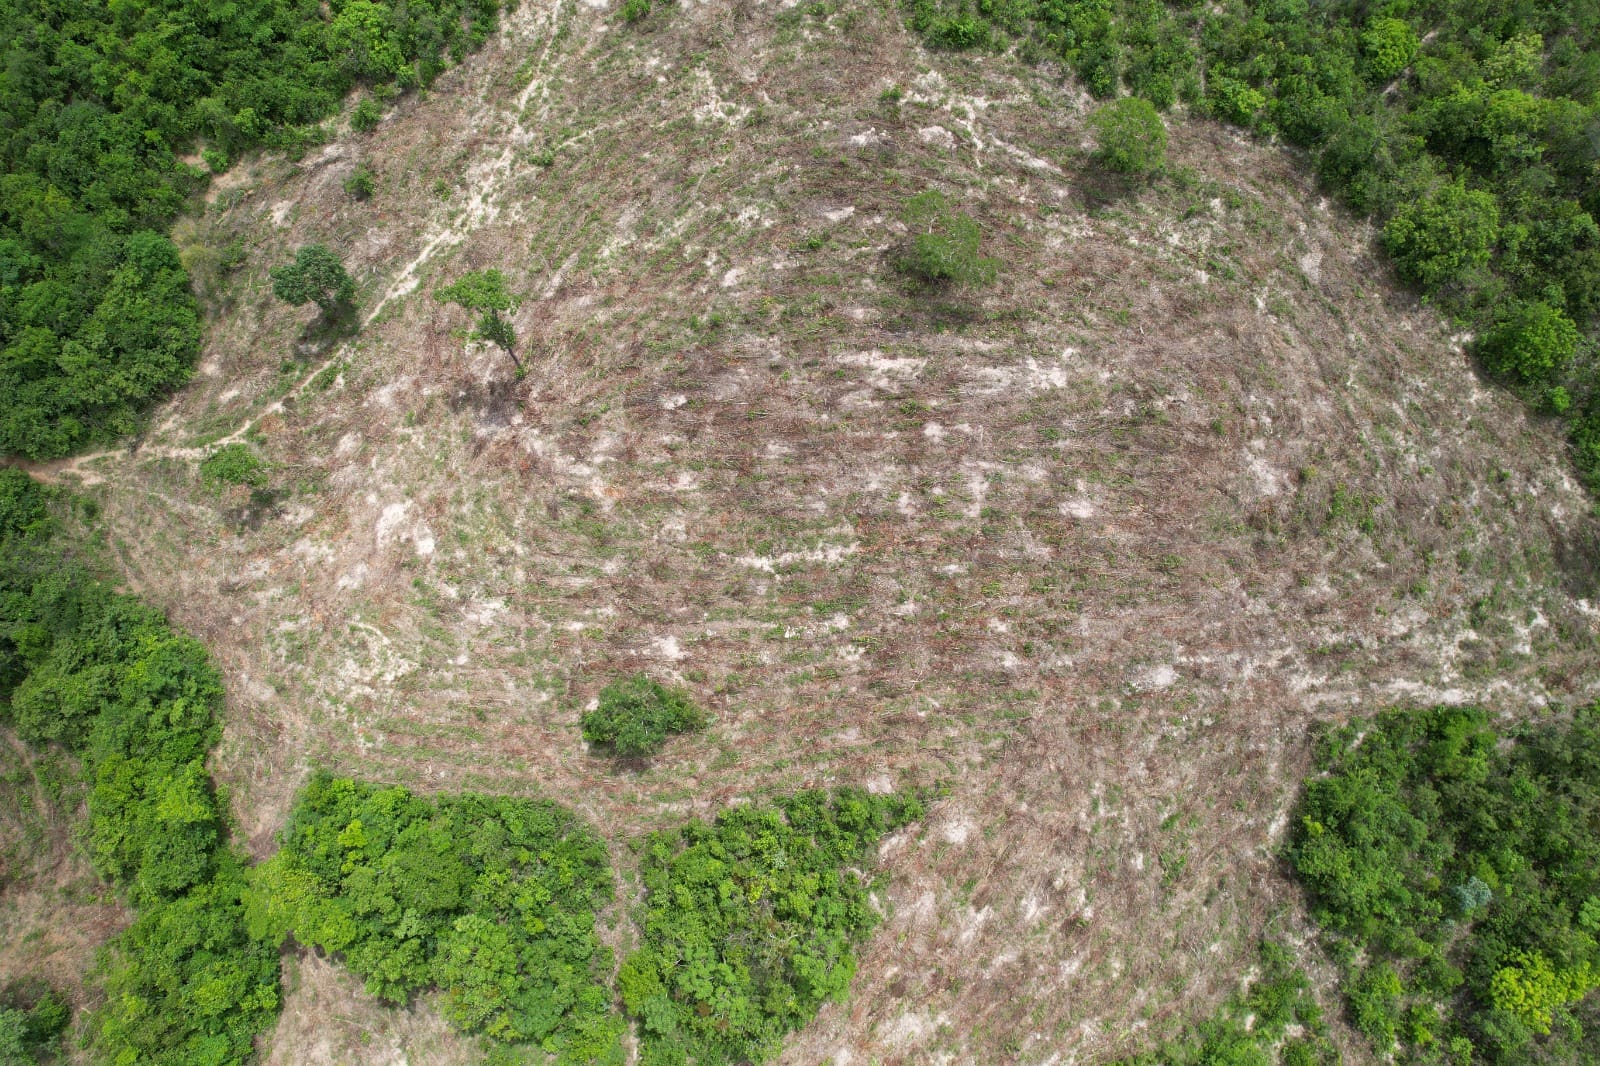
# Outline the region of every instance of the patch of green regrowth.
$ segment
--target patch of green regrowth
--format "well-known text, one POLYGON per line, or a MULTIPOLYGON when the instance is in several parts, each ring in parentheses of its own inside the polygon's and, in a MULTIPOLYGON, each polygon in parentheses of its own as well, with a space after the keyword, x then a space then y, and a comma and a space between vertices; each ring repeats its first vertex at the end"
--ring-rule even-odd
POLYGON ((202 481, 216 487, 228 485, 261 488, 266 486, 268 467, 247 444, 235 442, 215 449, 200 462, 199 471, 202 481))
POLYGON ((611 683, 600 692, 597 706, 582 716, 581 731, 586 740, 624 758, 642 758, 659 754, 669 736, 702 730, 708 722, 706 714, 694 704, 686 692, 665 686, 642 674, 611 683))
POLYGON ((880 920, 869 896, 874 883, 859 871, 870 867, 874 847, 884 834, 923 815, 922 801, 912 794, 874 796, 856 788, 834 792, 808 791, 776 801, 729 808, 709 824, 696 819, 679 829, 652 833, 641 842, 641 877, 647 894, 641 924, 643 945, 623 961, 618 981, 625 1007, 638 1023, 640 1062, 646 1066, 723 1066, 766 1061, 777 1053, 785 1035, 810 1022, 823 1002, 844 998, 856 969, 855 950, 880 920))
POLYGON ((343 190, 354 199, 358 201, 368 201, 374 194, 377 187, 376 178, 372 170, 363 163, 357 167, 343 182, 343 190))
POLYGON ((1151 1051, 1122 1060, 1114 1066, 1330 1066, 1339 1062, 1338 1052, 1328 1037, 1328 1029, 1307 977, 1287 946, 1268 940, 1260 945, 1258 974, 1214 1016, 1194 1026, 1192 1031, 1151 1051))
POLYGON ((1095 134, 1096 145, 1094 159, 1104 169, 1118 174, 1141 176, 1161 169, 1165 161, 1167 133, 1161 118, 1154 105, 1140 97, 1124 97, 1103 105, 1091 116, 1090 124, 1095 134))
POLYGON ((894 259, 895 267, 923 283, 983 286, 993 282, 998 270, 999 260, 981 255, 982 234, 978 222, 969 215, 954 209, 942 191, 929 189, 911 198, 903 208, 902 218, 911 232, 910 240, 894 259))
POLYGON ((595 912, 612 900, 613 883, 608 854, 602 841, 568 810, 545 801, 464 793, 433 798, 318 773, 297 798, 276 856, 252 870, 246 901, 247 926, 262 941, 278 945, 288 937, 342 957, 370 994, 388 1003, 402 1004, 424 989, 438 989, 441 1013, 457 1031, 480 1034, 495 1045, 536 1047, 563 1064, 622 1064, 622 1024, 602 979, 611 971, 611 955, 595 934, 595 912))

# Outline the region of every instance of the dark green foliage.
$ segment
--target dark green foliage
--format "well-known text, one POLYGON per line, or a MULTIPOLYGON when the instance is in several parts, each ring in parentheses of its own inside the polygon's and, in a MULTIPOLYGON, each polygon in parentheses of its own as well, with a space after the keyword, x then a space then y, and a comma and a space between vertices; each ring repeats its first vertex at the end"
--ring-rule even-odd
POLYGON ((697 820, 678 830, 654 833, 644 841, 641 873, 647 893, 642 947, 624 960, 619 979, 625 1006, 638 1022, 643 1066, 725 1066, 764 1061, 775 1053, 785 1034, 807 1023, 825 1000, 844 996, 856 968, 854 948, 879 920, 867 896, 871 885, 855 871, 870 864, 873 845, 889 830, 922 816, 921 803, 913 796, 873 796, 859 790, 842 790, 832 795, 806 791, 772 805, 756 804, 728 809, 709 825, 697 820))
POLYGON ((376 180, 372 171, 363 164, 355 169, 343 182, 343 187, 346 193, 358 201, 365 201, 371 198, 376 190, 376 180))
MULTIPOLYGON (((1600 165, 1600 18, 1590 0, 1514 4, 1460 0, 1372 5, 1361 0, 1223 0, 1219 3, 1142 0, 902 0, 909 24, 934 48, 1017 48, 1025 58, 1056 58, 1071 69, 1097 98, 1114 98, 1123 88, 1163 109, 1181 98, 1198 111, 1304 147, 1322 180, 1358 211, 1375 217, 1402 277, 1482 338, 1494 332, 1509 308, 1540 303, 1572 322, 1581 338, 1595 338, 1600 305, 1600 165)), ((1579 342, 1569 367, 1523 375, 1515 358, 1505 372, 1532 402, 1571 419, 1574 458, 1587 484, 1600 492, 1600 345, 1579 342)))
POLYGON ((441 302, 452 303, 467 309, 481 312, 473 337, 493 343, 509 354, 520 371, 521 365, 515 351, 515 334, 511 323, 501 317, 501 312, 514 310, 520 303, 520 299, 509 291, 504 275, 497 268, 467 273, 452 284, 436 290, 435 298, 441 302))
POLYGON ((1125 97, 1101 106, 1091 118, 1090 123, 1096 134, 1095 160, 1106 169, 1120 174, 1142 175, 1158 169, 1164 164, 1167 134, 1159 114, 1152 103, 1138 97, 1125 97))
POLYGON ((1306 975, 1295 965, 1292 953, 1282 945, 1270 941, 1261 944, 1259 975, 1212 1018, 1200 1023, 1192 1033, 1150 1052, 1124 1060, 1116 1066, 1274 1066, 1320 1066, 1338 1062, 1337 1054, 1327 1037, 1322 1013, 1313 996, 1306 975), (1290 1026, 1296 1027, 1297 1035, 1287 1039, 1290 1026))
POLYGON ((250 929, 274 945, 290 934, 302 943, 341 955, 374 996, 398 1004, 423 988, 439 987, 443 1013, 452 1026, 508 1044, 535 1043, 564 1063, 621 1063, 621 1027, 601 978, 610 971, 610 956, 594 935, 594 913, 613 897, 608 852, 596 836, 564 809, 541 801, 464 794, 427 799, 401 789, 362 784, 325 775, 315 776, 302 793, 284 831, 280 853, 252 872, 248 903, 250 929))
POLYGON ((51 1060, 59 1049, 61 1036, 71 1019, 71 1008, 61 996, 42 982, 35 980, 10 981, 0 989, 0 1066, 31 1066, 51 1060))
POLYGON ((931 284, 986 285, 994 280, 998 267, 998 260, 980 255, 981 233, 979 225, 971 216, 953 209, 942 192, 930 189, 911 198, 901 214, 911 233, 909 244, 897 254, 895 261, 897 268, 923 282, 931 284))
POLYGON ((222 6, 207 0, 161 0, 132 4, 15 0, 0 6, 0 38, 5 56, 0 116, 0 451, 35 458, 58 456, 135 429, 149 401, 187 379, 201 343, 195 306, 173 248, 159 235, 209 176, 179 157, 198 146, 208 169, 219 172, 256 145, 295 149, 322 136, 311 124, 328 116, 357 81, 392 90, 426 85, 452 60, 487 39, 501 0, 414 0, 393 4, 354 0, 247 0, 222 6))
POLYGON ((581 727, 584 738, 594 744, 605 746, 622 758, 637 758, 657 754, 663 747, 668 736, 703 729, 707 722, 704 712, 694 705, 685 692, 664 686, 642 674, 606 686, 600 694, 597 708, 582 715, 581 727))
POLYGON ((1287 856, 1308 890, 1315 917, 1336 940, 1369 960, 1346 977, 1351 1019, 1381 1050, 1398 1040, 1403 1062, 1461 1061, 1462 1048, 1481 1063, 1590 1062, 1600 1040, 1574 1007, 1600 980, 1600 708, 1580 709, 1568 724, 1526 728, 1504 739, 1477 709, 1453 707, 1417 712, 1392 712, 1325 736, 1318 759, 1324 773, 1307 783, 1287 856))
POLYGON ((314 301, 324 314, 331 317, 350 310, 356 295, 356 286, 336 254, 320 243, 300 247, 294 262, 270 269, 274 295, 296 307, 314 301))
POLYGON ((232 443, 214 450, 198 465, 202 480, 213 485, 234 485, 260 488, 266 484, 266 466, 246 444, 232 443))
POLYGON ((109 1000, 90 1027, 97 1061, 170 1064, 239 1063, 251 1057, 254 1035, 272 1023, 277 1011, 278 963, 276 953, 248 939, 241 924, 239 863, 224 846, 225 821, 203 762, 219 736, 220 679, 200 644, 172 630, 159 613, 99 582, 62 555, 49 514, 50 492, 13 469, 0 472, 0 708, 22 738, 37 744, 61 744, 81 755, 90 788, 84 844, 98 872, 125 890, 136 911, 135 921, 109 947, 101 970, 109 1000))

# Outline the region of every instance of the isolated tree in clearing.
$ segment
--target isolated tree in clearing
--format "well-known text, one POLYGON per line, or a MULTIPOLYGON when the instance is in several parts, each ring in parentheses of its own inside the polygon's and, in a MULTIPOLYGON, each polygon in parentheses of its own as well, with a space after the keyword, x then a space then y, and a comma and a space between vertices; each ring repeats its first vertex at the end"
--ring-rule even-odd
POLYGON ((299 306, 314 300, 326 317, 334 318, 353 309, 356 292, 355 284, 335 253, 320 243, 299 248, 294 263, 272 268, 269 272, 275 295, 292 305, 299 306))
POLYGON ((523 373, 523 367, 515 351, 515 334, 511 323, 500 316, 500 312, 514 310, 521 300, 509 292, 504 275, 498 269, 470 272, 451 285, 436 290, 435 298, 441 302, 450 303, 481 313, 472 337, 476 339, 492 342, 502 349, 512 360, 519 376, 523 373))

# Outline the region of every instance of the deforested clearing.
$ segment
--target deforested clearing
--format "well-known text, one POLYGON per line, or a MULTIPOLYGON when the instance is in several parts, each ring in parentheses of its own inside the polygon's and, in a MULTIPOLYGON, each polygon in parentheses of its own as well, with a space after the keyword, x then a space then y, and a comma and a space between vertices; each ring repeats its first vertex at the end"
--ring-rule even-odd
MULTIPOLYGON (((264 859, 314 769, 432 792, 537 793, 601 826, 623 885, 638 875, 629 839, 757 797, 810 788, 944 786, 923 820, 880 841, 883 919, 862 949, 851 992, 786 1041, 781 1063, 1092 1063, 1145 1048, 1233 994, 1264 933, 1301 941, 1306 920, 1277 852, 1310 752, 1308 727, 1393 703, 1470 703, 1518 719, 1596 697, 1596 521, 1557 426, 1481 380, 1448 323, 1400 287, 1367 226, 1325 199, 1295 152, 1202 120, 1171 121, 1166 174, 1146 183, 1108 182, 1086 150, 1092 101, 1057 69, 926 51, 891 5, 680 4, 629 23, 617 6, 526 0, 489 43, 376 126, 295 162, 264 154, 213 201, 193 239, 247 248, 240 274, 206 309, 202 373, 154 415, 138 444, 42 470, 96 502, 108 559, 127 585, 211 648, 229 693, 214 769, 246 849, 264 859), (581 743, 578 721, 613 680, 640 672, 690 693, 711 721, 650 760, 621 763, 581 743), (993 285, 926 285, 899 271, 906 201, 930 188, 981 226, 993 285), (307 329, 310 313, 273 299, 267 271, 313 241, 337 248, 360 288, 361 332, 329 340, 307 329), (432 293, 472 270, 500 269, 522 301, 509 316, 524 374, 432 293), (270 471, 270 492, 208 486, 194 462, 222 442, 247 441, 270 471), (378 191, 357 201, 340 184, 361 164, 378 191)), ((426 997, 389 1011, 318 957, 290 966, 283 1015, 263 1062, 475 1062, 426 997)), ((110 904, 43 903, 7 879, 8 940, 72 914, 116 926, 110 904)), ((623 953, 639 939, 620 903, 597 932, 623 953)), ((1336 1027, 1351 1062, 1372 1053, 1336 1027)))

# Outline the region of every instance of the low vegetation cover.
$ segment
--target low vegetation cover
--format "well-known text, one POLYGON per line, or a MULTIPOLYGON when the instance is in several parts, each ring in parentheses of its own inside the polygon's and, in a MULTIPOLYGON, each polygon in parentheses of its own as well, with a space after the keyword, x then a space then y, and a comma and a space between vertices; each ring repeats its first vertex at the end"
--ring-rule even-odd
POLYGON ((643 945, 623 962, 619 979, 625 1008, 638 1021, 642 1063, 646 1066, 726 1066, 765 1061, 776 1053, 785 1034, 809 1022, 824 1001, 845 995, 856 968, 855 949, 880 919, 870 896, 872 884, 860 871, 870 866, 873 847, 886 832, 922 816, 922 802, 913 794, 875 796, 854 788, 835 792, 807 791, 772 803, 733 807, 708 824, 697 819, 678 829, 654 833, 643 840, 641 872, 647 896, 641 921, 643 945))
POLYGON ((581 730, 586 740, 624 758, 647 757, 661 752, 669 736, 704 729, 708 718, 683 691, 665 686, 641 673, 610 684, 600 692, 596 708, 582 715, 581 730))
POLYGON ((1527 726, 1502 735, 1476 708, 1448 707, 1416 712, 1394 712, 1332 731, 1319 741, 1319 775, 1306 784, 1287 858, 1310 894, 1311 907, 1341 965, 1351 1020, 1385 1054, 1393 1048, 1402 1063, 1465 1063, 1600 1062, 1600 1005, 1590 993, 1600 986, 1600 708, 1584 708, 1562 723, 1527 726))
POLYGON ((611 954, 595 937, 595 911, 612 900, 613 882, 607 851, 599 838, 568 811, 545 801, 466 794, 423 798, 398 787, 382 787, 324 775, 313 778, 296 801, 277 855, 252 872, 248 909, 253 933, 276 947, 292 934, 301 943, 338 955, 378 999, 401 1004, 423 989, 438 988, 440 1010, 453 1027, 503 1045, 535 1044, 563 1063, 620 1063, 622 1025, 604 981, 611 972, 611 954))
POLYGON ((145 403, 188 378, 200 345, 198 314, 177 249, 162 235, 191 195, 241 153, 260 146, 294 149, 322 138, 314 124, 331 114, 351 87, 364 83, 380 96, 427 84, 448 64, 488 38, 501 6, 500 0, 414 0, 393 4, 364 0, 247 0, 222 6, 207 0, 160 0, 137 4, 19 0, 0 6, 5 76, 0 108, 0 452, 37 459, 58 456, 135 428, 145 403), (204 168, 180 157, 200 146, 204 168))
POLYGON ((1341 1059, 1328 1037, 1327 1027, 1304 972, 1296 966, 1293 952, 1282 944, 1269 941, 1261 944, 1258 974, 1213 1017, 1182 1038, 1165 1043, 1153 1051, 1123 1060, 1115 1066, 1331 1066, 1341 1059))
POLYGON ((1355 209, 1376 217, 1399 273, 1483 340, 1483 362, 1532 402, 1569 418, 1578 468, 1592 488, 1600 487, 1600 369, 1594 361, 1596 314, 1600 309, 1600 188, 1592 132, 1600 118, 1600 21, 1588 5, 1564 0, 1535 4, 1441 0, 1437 3, 1372 5, 1352 0, 1226 0, 1222 2, 1131 0, 903 0, 910 24, 935 48, 1018 48, 1026 59, 1059 59, 1102 98, 1128 91, 1164 110, 1182 98, 1191 110, 1277 136, 1309 150, 1320 177, 1355 209))
POLYGON ((278 1008, 279 965, 276 950, 247 936, 243 922, 241 861, 225 846, 225 816, 203 763, 220 734, 221 681, 200 643, 171 629, 159 612, 113 590, 62 553, 49 508, 49 492, 16 470, 0 470, 0 713, 20 737, 36 745, 58 744, 80 755, 90 787, 83 843, 98 872, 123 890, 136 915, 130 927, 111 942, 100 969, 107 1002, 89 1027, 96 1061, 123 1063, 236 1063, 250 1058, 255 1036, 274 1021, 278 1008))

